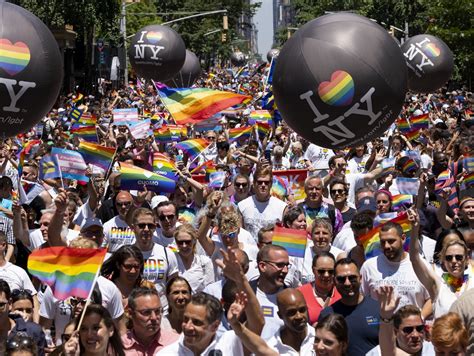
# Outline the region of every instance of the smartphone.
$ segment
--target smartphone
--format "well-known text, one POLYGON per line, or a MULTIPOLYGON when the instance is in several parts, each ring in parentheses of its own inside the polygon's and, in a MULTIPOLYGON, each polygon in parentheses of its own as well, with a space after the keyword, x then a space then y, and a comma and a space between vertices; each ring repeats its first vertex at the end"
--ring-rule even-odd
POLYGON ((265 159, 269 161, 270 163, 271 161, 271 152, 270 150, 266 150, 264 153, 264 155, 265 159))

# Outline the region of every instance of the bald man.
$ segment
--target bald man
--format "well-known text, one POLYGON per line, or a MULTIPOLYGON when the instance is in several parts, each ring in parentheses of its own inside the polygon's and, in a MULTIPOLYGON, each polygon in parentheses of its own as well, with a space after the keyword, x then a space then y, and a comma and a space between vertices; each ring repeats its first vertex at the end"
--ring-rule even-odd
POLYGON ((105 241, 108 245, 108 251, 111 253, 117 250, 124 245, 132 245, 135 241, 135 235, 132 228, 131 228, 126 221, 127 214, 134 203, 132 195, 127 191, 120 191, 115 198, 115 204, 118 214, 104 224, 104 235, 105 241))
POLYGON ((314 328, 308 324, 308 315, 307 306, 303 295, 299 290, 291 288, 287 288, 278 293, 277 297, 278 315, 282 319, 284 324, 275 335, 270 338, 267 343, 270 347, 276 350, 281 355, 310 355, 313 348, 315 333, 314 328))

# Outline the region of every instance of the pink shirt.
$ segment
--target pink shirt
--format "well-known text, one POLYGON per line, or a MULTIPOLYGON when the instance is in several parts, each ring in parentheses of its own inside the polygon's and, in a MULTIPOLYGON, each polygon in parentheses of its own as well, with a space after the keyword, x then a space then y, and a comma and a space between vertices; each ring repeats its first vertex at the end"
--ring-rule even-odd
POLYGON ((138 342, 135 337, 133 331, 128 331, 127 334, 122 336, 122 342, 124 347, 125 355, 128 356, 153 356, 160 350, 166 346, 171 344, 177 340, 178 340, 179 336, 177 333, 172 330, 165 330, 161 329, 151 344, 147 347, 138 342))

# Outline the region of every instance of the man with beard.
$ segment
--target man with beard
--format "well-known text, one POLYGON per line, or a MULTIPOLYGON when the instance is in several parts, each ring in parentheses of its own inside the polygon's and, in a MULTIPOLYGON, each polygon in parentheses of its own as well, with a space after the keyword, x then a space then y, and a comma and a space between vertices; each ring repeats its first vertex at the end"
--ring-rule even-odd
POLYGON ((161 322, 163 311, 161 304, 159 295, 156 289, 140 288, 136 288, 131 293, 128 299, 128 304, 133 327, 126 334, 122 336, 122 340, 126 356, 139 355, 155 355, 158 351, 174 342, 178 339, 179 335, 172 330, 163 330, 161 327, 161 322))
POLYGON ((406 305, 394 312, 397 307, 399 300, 395 295, 395 289, 391 286, 383 286, 377 291, 380 302, 380 317, 381 321, 379 334, 380 340, 380 345, 368 352, 366 356, 395 355, 401 351, 409 355, 415 355, 426 356, 435 354, 433 346, 430 342, 425 341, 425 325, 421 315, 420 309, 413 305, 406 305))
POLYGON ((362 279, 361 292, 365 295, 369 295, 376 300, 378 299, 377 290, 381 285, 393 285, 397 294, 400 298, 399 308, 405 305, 414 305, 422 310, 422 316, 425 318, 430 315, 432 311, 430 298, 428 292, 417 278, 408 254, 404 249, 404 244, 406 240, 406 236, 401 226, 397 223, 387 222, 382 227, 380 231, 380 247, 383 253, 376 257, 365 261, 360 270, 362 279))
POLYGON ((278 310, 278 314, 283 321, 284 325, 266 344, 275 349, 280 355, 291 355, 295 354, 305 355, 310 354, 313 348, 315 333, 314 328, 308 324, 308 309, 303 294, 298 290, 289 288, 280 292, 277 297, 278 310))
POLYGON ((368 296, 364 296, 360 291, 361 277, 357 266, 350 258, 345 258, 338 261, 335 266, 335 281, 336 287, 341 296, 340 300, 322 310, 320 315, 319 320, 328 314, 333 313, 341 314, 345 318, 349 332, 349 339, 347 355, 356 356, 365 356, 368 351, 378 345, 379 317, 379 307, 378 302, 368 296))

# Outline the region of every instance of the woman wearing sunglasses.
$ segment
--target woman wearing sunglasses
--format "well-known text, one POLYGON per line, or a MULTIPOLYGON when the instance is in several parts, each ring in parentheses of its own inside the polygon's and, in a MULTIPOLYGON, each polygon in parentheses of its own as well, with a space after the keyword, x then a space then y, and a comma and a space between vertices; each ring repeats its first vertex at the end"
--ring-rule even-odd
POLYGON ((185 223, 177 228, 174 234, 175 241, 178 251, 176 254, 178 265, 179 275, 187 280, 191 286, 192 290, 196 292, 202 291, 205 287, 215 281, 213 264, 209 257, 196 253, 197 231, 192 225, 185 223))
POLYGON ((347 185, 343 179, 336 177, 331 180, 329 188, 330 192, 334 205, 341 213, 343 219, 343 223, 345 224, 350 221, 351 221, 355 214, 356 210, 348 204, 347 200, 348 196, 348 189, 347 185))
POLYGON ((334 285, 334 268, 336 262, 334 256, 328 252, 322 252, 313 258, 313 272, 315 277, 314 281, 306 284, 298 288, 302 293, 308 307, 309 324, 314 325, 318 320, 320 312, 323 308, 332 304, 341 298, 341 297, 334 285))
POLYGON ((468 249, 466 245, 463 241, 457 240, 452 241, 444 245, 439 256, 442 266, 446 272, 443 273, 441 277, 424 262, 420 254, 420 245, 418 239, 420 231, 420 225, 418 213, 413 208, 408 211, 408 216, 412 226, 412 230, 410 236, 410 246, 409 255, 415 272, 419 280, 427 290, 432 301, 434 317, 437 318, 447 313, 454 302, 466 291, 474 287, 474 276, 473 269, 470 263, 468 249))

